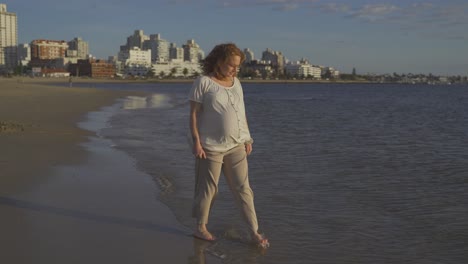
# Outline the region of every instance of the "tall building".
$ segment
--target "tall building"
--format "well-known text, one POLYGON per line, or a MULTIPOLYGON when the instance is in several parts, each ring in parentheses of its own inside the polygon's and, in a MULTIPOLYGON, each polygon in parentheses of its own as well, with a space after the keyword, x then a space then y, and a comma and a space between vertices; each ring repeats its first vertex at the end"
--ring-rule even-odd
POLYGON ((133 35, 128 37, 127 38, 127 42, 126 44, 121 46, 120 49, 120 51, 126 51, 130 50, 134 47, 137 47, 142 50, 144 49, 144 45, 145 41, 149 40, 149 38, 146 34, 145 36, 143 30, 135 30, 133 35))
POLYGON ((245 58, 245 63, 249 63, 254 60, 254 55, 253 51, 248 48, 245 48, 244 51, 245 56, 246 60, 245 58))
POLYGON ((85 41, 80 38, 74 38, 74 39, 68 42, 68 50, 71 51, 76 51, 76 57, 81 59, 85 59, 88 57, 89 53, 89 46, 88 42, 85 41))
POLYGON ((174 43, 171 43, 169 49, 170 56, 170 60, 184 61, 184 49, 180 47, 176 47, 178 46, 174 43))
POLYGON ((278 51, 274 51, 271 49, 267 48, 262 54, 262 60, 265 61, 270 61, 272 65, 277 71, 277 73, 281 73, 280 74, 284 72, 284 69, 285 59, 282 53, 278 51))
POLYGON ((152 60, 152 62, 165 62, 169 61, 170 57, 169 48, 169 43, 166 39, 162 39, 160 34, 153 34, 152 36, 151 34, 149 40, 145 41, 144 45, 144 49, 147 50, 147 49, 151 50, 152 60))
POLYGON ((26 66, 31 60, 31 49, 29 44, 19 44, 18 47, 18 61, 21 65, 26 66))
POLYGON ((7 4, 0 4, 0 71, 5 70, 12 70, 17 64, 17 47, 18 43, 17 24, 17 17, 15 13, 7 12, 7 4))
POLYGON ((184 53, 184 59, 185 61, 194 62, 198 62, 204 59, 205 54, 198 44, 194 41, 196 40, 191 39, 190 41, 189 39, 185 45, 183 45, 184 53))

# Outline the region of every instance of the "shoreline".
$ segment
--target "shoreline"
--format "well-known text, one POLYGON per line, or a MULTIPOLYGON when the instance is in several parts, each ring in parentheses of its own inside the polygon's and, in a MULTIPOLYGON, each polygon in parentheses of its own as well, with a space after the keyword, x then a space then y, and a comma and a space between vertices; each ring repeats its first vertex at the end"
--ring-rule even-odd
MULTIPOLYGON (((112 78, 101 78, 79 77, 72 77, 72 81, 67 77, 9 77, 11 78, 0 77, 0 84, 2 79, 16 80, 19 83, 26 81, 39 84, 46 83, 59 83, 68 87, 72 87, 74 83, 87 83, 91 84, 96 83, 133 83, 131 84, 140 83, 150 83, 163 84, 167 83, 180 84, 191 84, 196 78, 181 78, 167 79, 149 78, 151 79, 143 78, 128 79, 112 78)), ((339 85, 354 84, 370 85, 374 84, 383 85, 396 85, 394 84, 403 85, 466 85, 466 83, 420 82, 403 82, 381 81, 371 81, 362 79, 354 80, 313 80, 305 79, 307 80, 300 79, 292 80, 294 79, 285 80, 277 79, 279 80, 269 79, 249 79, 243 78, 239 80, 243 83, 262 84, 335 84, 339 85)))
POLYGON ((27 80, 20 82, 14 80, 0 79, 0 121, 11 125, 0 132, 0 142, 3 150, 0 155, 0 161, 2 165, 2 183, 0 187, 0 193, 5 194, 26 189, 35 182, 40 182, 50 169, 51 165, 66 163, 78 163, 85 158, 85 152, 76 145, 85 141, 90 132, 78 128, 76 123, 81 122, 87 112, 96 110, 105 105, 113 104, 115 100, 124 96, 130 92, 115 91, 117 92, 96 90, 85 88, 67 88, 34 83, 27 80), (7 129, 16 126, 22 129, 7 129), (38 176, 32 177, 33 174, 38 176))
MULTIPOLYGON (((75 83, 191 83, 196 79, 192 78, 185 78, 163 79, 154 78, 148 79, 129 79, 107 78, 100 78, 78 77, 72 77, 72 84, 75 83)), ((353 81, 349 80, 274 80, 270 79, 266 80, 260 79, 243 79, 245 78, 239 80, 243 83, 270 84, 298 83, 311 84, 369 84, 374 83, 369 81, 361 80, 357 80, 353 81)), ((35 83, 60 83, 69 84, 69 78, 59 77, 13 77, 11 78, 3 78, 8 79, 15 80, 18 82, 27 81, 35 83)), ((0 80, 1 83, 1 77, 0 80)))
MULTIPOLYGON (((3 238, 0 242, 0 246, 8 259, 12 259, 16 263, 49 263, 53 262, 84 263, 88 261, 110 263, 185 263, 194 258, 204 260, 207 245, 192 238, 189 231, 175 220, 173 214, 153 193, 159 188, 145 174, 135 169, 134 162, 128 155, 111 147, 112 142, 96 135, 96 131, 84 130, 82 123, 94 125, 105 122, 111 108, 115 106, 118 99, 131 95, 146 95, 141 92, 117 91, 53 86, 26 80, 21 81, 0 79, 0 120, 20 125, 22 130, 0 130, 0 141, 2 145, 0 191, 0 215, 3 223, 0 228, 3 238)), ((209 263, 216 263, 217 259, 212 259, 209 263)))

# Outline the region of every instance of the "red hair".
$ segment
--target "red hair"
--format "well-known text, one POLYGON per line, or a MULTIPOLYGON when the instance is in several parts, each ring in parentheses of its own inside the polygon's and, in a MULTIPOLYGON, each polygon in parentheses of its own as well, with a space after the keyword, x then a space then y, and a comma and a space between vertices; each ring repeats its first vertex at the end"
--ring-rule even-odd
POLYGON ((241 59, 241 64, 245 59, 245 54, 233 43, 226 43, 220 44, 215 46, 208 55, 201 63, 202 68, 205 75, 214 74, 216 77, 221 75, 219 67, 221 63, 226 63, 229 58, 233 56, 239 56, 241 59))

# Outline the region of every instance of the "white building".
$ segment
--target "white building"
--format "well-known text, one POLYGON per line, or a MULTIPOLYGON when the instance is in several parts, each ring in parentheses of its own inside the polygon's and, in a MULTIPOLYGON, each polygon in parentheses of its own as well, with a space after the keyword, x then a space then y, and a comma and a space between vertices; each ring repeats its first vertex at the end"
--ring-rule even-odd
POLYGON ((157 63, 152 65, 152 69, 156 76, 165 77, 165 76, 180 77, 189 77, 191 76, 200 75, 202 71, 200 64, 195 62, 191 62, 179 60, 171 60, 170 62, 164 63, 157 63))
POLYGON ((140 49, 144 49, 144 45, 145 41, 149 40, 149 38, 148 36, 144 34, 143 30, 135 30, 133 35, 128 37, 127 38, 127 42, 126 44, 121 46, 119 51, 123 51, 132 49, 133 47, 137 47, 140 49))
POLYGON ((332 67, 322 67, 322 74, 324 74, 328 72, 330 73, 330 77, 335 78, 339 78, 340 76, 340 72, 334 68, 332 67))
POLYGON ((322 71, 320 67, 315 65, 311 65, 311 66, 308 72, 308 76, 311 76, 315 79, 321 79, 321 77, 322 71))
POLYGON ((75 54, 75 52, 71 52, 72 55, 73 53, 77 58, 82 59, 86 59, 89 54, 89 46, 88 42, 85 41, 80 38, 74 38, 74 39, 68 42, 68 51, 72 51, 76 51, 76 55, 75 54))
POLYGON ((246 48, 245 50, 244 48, 244 53, 246 58, 245 61, 246 63, 250 63, 251 61, 255 60, 253 51, 248 48, 246 48))
POLYGON ((5 70, 12 70, 17 64, 18 57, 17 53, 18 37, 17 28, 18 30, 17 21, 17 15, 14 13, 7 12, 7 4, 0 4, 0 71, 5 70))
POLYGON ((315 79, 321 79, 321 73, 322 71, 320 67, 318 66, 311 65, 307 60, 303 59, 302 60, 286 64, 285 69, 286 73, 289 75, 298 77, 305 78, 311 77, 315 79))
POLYGON ((169 48, 169 43, 166 39, 162 39, 160 34, 153 34, 152 36, 151 34, 149 40, 145 41, 144 46, 145 51, 147 49, 151 50, 152 54, 152 62, 165 62, 169 61, 170 57, 169 48))
POLYGON ((170 60, 178 60, 183 61, 184 57, 184 49, 180 47, 176 47, 178 46, 174 43, 171 43, 170 46, 169 50, 170 54, 170 60))
POLYGON ((184 60, 187 61, 197 63, 204 59, 205 55, 203 50, 200 47, 195 41, 196 40, 191 39, 190 41, 189 39, 185 45, 183 45, 184 53, 184 60))
POLYGON ((118 57, 118 61, 121 63, 124 74, 136 76, 146 76, 151 69, 151 50, 142 50, 138 47, 134 47, 127 51, 120 51, 118 57))
POLYGON ((282 73, 284 68, 285 62, 285 58, 281 51, 275 51, 269 48, 267 48, 262 54, 262 59, 260 60, 267 61, 271 61, 272 66, 277 69, 278 73, 282 73))
POLYGON ((31 48, 29 44, 19 44, 18 47, 18 53, 17 51, 18 57, 18 63, 20 63, 20 65, 26 66, 31 60, 31 48))

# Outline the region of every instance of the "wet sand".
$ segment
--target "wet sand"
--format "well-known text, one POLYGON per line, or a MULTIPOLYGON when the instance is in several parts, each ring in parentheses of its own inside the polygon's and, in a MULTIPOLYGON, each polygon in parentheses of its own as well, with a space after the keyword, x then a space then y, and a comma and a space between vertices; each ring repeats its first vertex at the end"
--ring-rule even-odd
MULTIPOLYGON (((203 253, 211 244, 193 239, 188 228, 180 225, 167 207, 157 200, 157 188, 151 178, 135 169, 134 162, 129 156, 111 147, 113 143, 77 126, 87 117, 88 112, 97 111, 130 94, 128 91, 106 91, 93 89, 47 86, 46 80, 30 79, 0 79, 0 220, 0 250, 3 259, 10 263, 215 263, 220 260, 203 253)), ((101 111, 92 114, 89 118, 99 120, 107 113, 101 111)))

